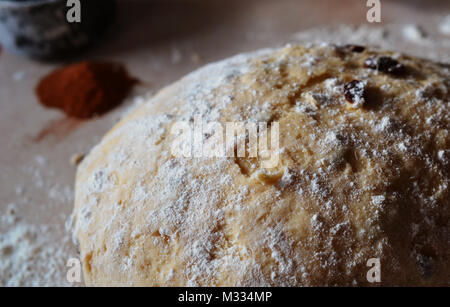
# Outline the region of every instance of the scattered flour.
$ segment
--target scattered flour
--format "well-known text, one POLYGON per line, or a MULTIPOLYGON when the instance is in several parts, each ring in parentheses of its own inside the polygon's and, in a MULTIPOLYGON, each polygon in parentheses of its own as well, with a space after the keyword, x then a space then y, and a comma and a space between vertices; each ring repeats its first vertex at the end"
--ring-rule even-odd
POLYGON ((68 246, 68 242, 56 242, 54 238, 53 229, 47 226, 39 226, 31 225, 15 220, 13 214, 9 214, 9 218, 2 217, 2 223, 9 223, 9 231, 0 234, 0 286, 4 287, 17 286, 72 286, 66 281, 64 272, 66 271, 65 262, 70 258, 69 253, 65 247, 68 246))
POLYGON ((426 39, 426 36, 422 29, 418 26, 414 24, 408 24, 403 27, 403 35, 404 35, 406 39, 419 43, 423 43, 426 39))
POLYGON ((290 37, 293 41, 307 44, 325 42, 339 44, 349 43, 361 45, 370 45, 389 50, 397 50, 415 56, 445 62, 450 62, 450 54, 447 49, 450 48, 450 39, 444 36, 434 35, 437 30, 446 35, 450 35, 450 16, 448 16, 440 23, 433 26, 427 27, 417 24, 391 24, 379 27, 366 25, 358 26, 341 25, 337 27, 332 27, 316 28, 294 34, 290 37))
POLYGON ((447 15, 442 21, 440 24, 439 29, 441 33, 445 35, 449 35, 450 37, 450 15, 447 15))
POLYGON ((0 286, 76 286, 76 284, 70 284, 66 279, 66 261, 77 256, 70 241, 70 235, 61 228, 63 224, 57 221, 65 221, 67 217, 63 215, 54 217, 55 225, 49 225, 38 224, 31 221, 23 215, 29 206, 36 205, 37 199, 30 197, 38 192, 42 194, 47 204, 41 208, 45 210, 51 210, 50 204, 69 205, 73 204, 73 188, 56 182, 53 176, 53 171, 49 167, 50 161, 42 155, 36 155, 33 161, 17 170, 30 178, 34 184, 26 187, 18 183, 14 191, 14 201, 7 205, 4 211, 0 212, 0 286))

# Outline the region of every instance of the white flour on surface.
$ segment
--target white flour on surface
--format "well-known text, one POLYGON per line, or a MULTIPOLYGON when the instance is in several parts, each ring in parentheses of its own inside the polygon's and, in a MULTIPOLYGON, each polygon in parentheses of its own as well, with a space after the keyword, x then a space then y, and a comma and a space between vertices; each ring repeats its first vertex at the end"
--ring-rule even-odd
POLYGON ((31 206, 37 207, 42 211, 51 210, 53 205, 66 206, 71 206, 73 202, 73 188, 56 182, 52 175, 57 172, 51 169, 49 161, 41 155, 36 155, 32 161, 17 170, 32 180, 34 184, 25 186, 17 184, 13 193, 15 198, 0 215, 0 287, 29 286, 33 287, 40 286, 48 287, 53 286, 70 286, 75 285, 68 282, 66 276, 67 269, 66 264, 69 259, 76 256, 68 234, 62 226, 67 218, 64 214, 56 216, 52 219, 53 223, 43 224, 37 224, 24 217, 31 206), (39 200, 32 197, 38 191, 42 191, 45 198, 43 206, 37 206, 39 200))
POLYGON ((40 225, 39 226, 31 225, 18 221, 13 212, 10 212, 3 216, 1 220, 2 224, 7 224, 11 228, 5 233, 0 234, 0 286, 4 287, 19 286, 70 286, 65 277, 65 263, 69 257, 67 249, 69 245, 68 238, 61 242, 56 241, 54 237, 54 229, 48 226, 40 225))
POLYGON ((329 42, 327 43, 345 44, 349 43, 361 45, 369 45, 382 48, 388 50, 394 50, 405 53, 410 55, 448 63, 450 60, 450 37, 442 35, 448 25, 450 16, 448 16, 442 22, 427 26, 415 24, 392 24, 381 27, 371 26, 349 26, 345 25, 331 28, 319 28, 292 34, 291 39, 296 42, 307 43, 329 42))
MULTIPOLYGON (((16 212, 0 212, 1 229, 0 236, 0 286, 63 286, 70 285, 66 280, 67 269, 64 264, 71 256, 69 250, 73 247, 68 233, 64 235, 62 241, 56 240, 61 234, 55 235, 55 229, 45 225, 37 225, 29 224, 17 218, 16 212)), ((412 24, 404 25, 391 25, 383 27, 374 27, 364 26, 360 27, 344 26, 334 28, 314 29, 294 34, 290 37, 293 41, 303 43, 315 43, 323 41, 340 44, 349 43, 378 46, 382 48, 401 51, 413 55, 449 63, 450 57, 450 29, 449 16, 432 29, 412 24)), ((45 177, 49 174, 40 172, 38 168, 45 168, 46 160, 37 156, 37 165, 29 169, 30 176, 34 176, 37 188, 43 188, 48 190, 48 201, 57 200, 66 205, 72 201, 71 189, 55 185, 47 186, 45 177)), ((17 199, 27 199, 28 186, 26 189, 18 184, 15 192, 17 199)), ((382 203, 383 199, 379 196, 371 200, 375 203, 382 203)), ((381 121, 379 129, 383 129, 390 123, 381 121)), ((155 219, 160 217, 149 214, 149 219, 155 219)), ((193 245, 193 252, 202 247, 193 245)), ((143 100, 137 99, 136 105, 142 104, 143 100)), ((179 55, 174 54, 175 62, 179 55)), ((69 219, 66 215, 63 219, 69 219)), ((195 265, 191 269, 196 270, 195 265)), ((443 158, 445 153, 441 153, 443 158)))
POLYGON ((439 28, 441 33, 445 35, 450 36, 450 15, 447 15, 441 22, 439 28))

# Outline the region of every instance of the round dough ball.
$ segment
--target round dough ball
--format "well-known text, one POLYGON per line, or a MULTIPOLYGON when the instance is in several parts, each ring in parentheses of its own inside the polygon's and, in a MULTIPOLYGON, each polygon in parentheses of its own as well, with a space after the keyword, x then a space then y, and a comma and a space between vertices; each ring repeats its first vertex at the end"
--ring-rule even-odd
MULTIPOLYGON (((103 286, 289 286, 368 285, 369 259, 378 258, 381 266, 380 285, 450 285, 450 207, 449 66, 389 52, 355 46, 324 45, 307 46, 292 45, 239 56, 204 67, 163 90, 116 125, 80 164, 77 175, 74 217, 74 232, 79 244, 86 285, 103 286), (268 123, 268 136, 278 123, 279 132, 278 162, 274 168, 264 168, 262 155, 239 157, 182 157, 173 154, 172 146, 178 135, 172 129, 180 122, 193 124, 200 116, 204 123, 219 122, 268 123)), ((212 137, 203 132, 203 140, 212 137)))

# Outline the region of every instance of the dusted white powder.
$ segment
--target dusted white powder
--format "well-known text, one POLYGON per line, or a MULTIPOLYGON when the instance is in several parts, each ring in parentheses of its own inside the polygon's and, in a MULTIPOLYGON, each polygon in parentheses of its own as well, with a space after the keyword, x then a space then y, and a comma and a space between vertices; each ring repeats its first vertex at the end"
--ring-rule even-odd
MULTIPOLYGON (((66 240, 59 242, 54 239, 53 229, 47 226, 41 226, 29 225, 21 222, 10 224, 10 229, 5 233, 0 234, 0 286, 4 287, 19 286, 70 286, 71 284, 66 280, 64 271, 66 271, 65 263, 70 257, 65 246, 70 246, 66 240)), ((13 220, 6 221, 3 217, 2 222, 10 222, 13 220)))

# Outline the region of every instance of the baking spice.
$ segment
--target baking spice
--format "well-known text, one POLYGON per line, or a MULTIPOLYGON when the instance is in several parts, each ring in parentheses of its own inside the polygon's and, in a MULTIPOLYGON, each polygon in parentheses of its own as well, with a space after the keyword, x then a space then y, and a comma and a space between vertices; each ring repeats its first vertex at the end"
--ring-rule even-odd
POLYGON ((42 105, 52 108, 57 108, 63 111, 70 117, 85 119, 104 114, 120 104, 126 97, 138 80, 130 76, 123 65, 111 62, 97 62, 85 61, 80 63, 58 69, 48 75, 41 80, 36 89, 36 93, 42 105))
POLYGON ((80 120, 69 118, 58 118, 60 119, 55 119, 48 122, 38 131, 36 135, 31 136, 31 141, 37 143, 38 143, 48 138, 52 138, 53 140, 58 142, 62 140, 70 134, 82 124, 80 120))

